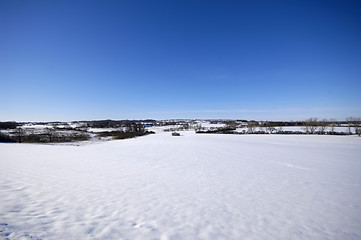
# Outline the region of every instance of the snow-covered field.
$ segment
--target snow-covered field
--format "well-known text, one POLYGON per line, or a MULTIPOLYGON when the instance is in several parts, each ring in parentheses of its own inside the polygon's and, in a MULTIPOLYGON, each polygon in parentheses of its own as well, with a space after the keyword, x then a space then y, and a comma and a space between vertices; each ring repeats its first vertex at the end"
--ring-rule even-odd
POLYGON ((81 145, 0 144, 0 239, 262 239, 314 239, 361 239, 361 138, 356 136, 272 135, 197 135, 192 132, 181 132, 181 137, 172 137, 169 132, 131 139, 81 145))

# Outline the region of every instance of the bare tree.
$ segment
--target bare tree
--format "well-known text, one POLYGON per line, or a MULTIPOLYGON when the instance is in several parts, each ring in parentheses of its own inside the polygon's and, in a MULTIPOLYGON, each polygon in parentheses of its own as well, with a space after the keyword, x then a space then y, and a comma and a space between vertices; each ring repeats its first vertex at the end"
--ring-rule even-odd
POLYGON ((351 135, 352 133, 352 129, 351 131, 353 124, 354 118, 352 117, 347 117, 346 120, 349 134, 351 135))
POLYGON ((127 120, 124 124, 125 131, 128 132, 132 132, 133 131, 132 124, 128 121, 127 120))
POLYGON ((19 143, 22 143, 23 139, 25 135, 24 129, 20 128, 22 127, 17 127, 15 133, 16 131, 16 135, 19 143))
POLYGON ((266 128, 269 133, 272 134, 275 130, 276 132, 276 128, 272 126, 267 126, 266 128))
POLYGON ((145 130, 144 125, 141 123, 135 123, 134 130, 135 128, 135 132, 139 133, 143 133, 145 130))
POLYGON ((49 142, 53 142, 54 141, 55 129, 56 128, 46 128, 45 131, 45 135, 49 138, 49 142))
POLYGON ((197 123, 193 125, 194 128, 196 132, 201 131, 204 129, 200 123, 197 123))
POLYGON ((350 134, 352 134, 352 132, 351 128, 353 128, 355 134, 359 135, 360 137, 361 135, 361 118, 350 117, 349 116, 346 120, 348 124, 349 135, 350 134))
POLYGON ((321 134, 325 134, 327 128, 329 124, 328 120, 327 119, 323 119, 323 120, 319 122, 319 129, 321 134))
POLYGON ((330 128, 330 131, 333 136, 335 134, 336 120, 334 119, 330 119, 330 126, 329 124, 330 128))
POLYGON ((247 125, 248 133, 254 133, 254 132, 256 128, 256 122, 254 121, 249 121, 247 125))
POLYGON ((314 134, 318 127, 318 121, 317 123, 318 119, 316 118, 310 118, 304 121, 304 126, 307 134, 314 134))
POLYGON ((266 125, 267 123, 263 121, 260 121, 259 125, 259 129, 262 133, 266 133, 267 130, 266 125))
POLYGON ((264 128, 266 133, 270 133, 271 134, 276 131, 276 129, 273 125, 272 122, 266 121, 265 122, 261 122, 261 124, 262 124, 264 128))
POLYGON ((354 126, 355 130, 355 133, 359 136, 361 136, 361 124, 359 123, 355 128, 354 126))

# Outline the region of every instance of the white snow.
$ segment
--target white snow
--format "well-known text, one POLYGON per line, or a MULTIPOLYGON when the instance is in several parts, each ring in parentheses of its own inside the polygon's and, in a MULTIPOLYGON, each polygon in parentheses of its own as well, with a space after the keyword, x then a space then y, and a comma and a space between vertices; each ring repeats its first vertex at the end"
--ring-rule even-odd
POLYGON ((49 124, 50 125, 44 124, 26 124, 21 127, 22 128, 28 129, 26 128, 35 129, 39 129, 52 128, 53 126, 49 124))
POLYGON ((207 129, 216 128, 221 128, 226 127, 226 124, 220 123, 211 123, 207 121, 203 122, 202 123, 201 121, 200 126, 207 129))
POLYGON ((138 138, 77 146, 22 144, 0 144, 0 239, 255 239, 314 239, 361 239, 361 138, 356 136, 260 135, 196 135, 191 131, 181 133, 182 137, 172 137, 170 133, 159 133, 138 138))
POLYGON ((106 132, 119 131, 123 131, 127 130, 123 127, 119 128, 89 128, 88 131, 93 133, 102 132, 106 132))

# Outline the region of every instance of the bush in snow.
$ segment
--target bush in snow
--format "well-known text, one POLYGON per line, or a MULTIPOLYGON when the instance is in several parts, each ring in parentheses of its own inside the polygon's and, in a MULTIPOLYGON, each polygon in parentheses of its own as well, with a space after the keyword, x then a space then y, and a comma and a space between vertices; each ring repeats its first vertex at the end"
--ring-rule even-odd
POLYGON ((4 134, 0 132, 0 142, 9 142, 7 143, 12 142, 16 142, 15 140, 8 135, 6 134, 4 134))

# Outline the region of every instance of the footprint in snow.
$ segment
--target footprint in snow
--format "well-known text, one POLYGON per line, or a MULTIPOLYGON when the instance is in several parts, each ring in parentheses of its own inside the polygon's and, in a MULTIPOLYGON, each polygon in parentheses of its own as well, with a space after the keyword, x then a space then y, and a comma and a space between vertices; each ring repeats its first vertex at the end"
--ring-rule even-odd
POLYGON ((131 225, 135 228, 140 228, 143 227, 139 224, 134 223, 131 225))

